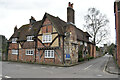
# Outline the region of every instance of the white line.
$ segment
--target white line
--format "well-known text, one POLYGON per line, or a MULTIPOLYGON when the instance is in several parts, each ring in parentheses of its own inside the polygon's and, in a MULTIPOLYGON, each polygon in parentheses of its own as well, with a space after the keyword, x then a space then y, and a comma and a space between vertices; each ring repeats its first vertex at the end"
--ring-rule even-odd
POLYGON ((57 67, 60 68, 64 68, 62 67, 57 67))
POLYGON ((43 68, 47 68, 45 67, 40 67, 43 68))
POLYGON ((12 77, 6 76, 4 77, 6 78, 10 78, 12 77))
POLYGON ((87 66, 89 67, 84 68, 84 70, 86 70, 92 66, 92 65, 87 66))

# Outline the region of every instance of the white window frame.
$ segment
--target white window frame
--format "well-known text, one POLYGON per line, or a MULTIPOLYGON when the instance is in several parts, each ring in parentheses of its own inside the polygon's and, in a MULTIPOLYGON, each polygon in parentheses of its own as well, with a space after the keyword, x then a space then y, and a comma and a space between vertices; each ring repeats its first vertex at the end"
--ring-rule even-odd
POLYGON ((45 58, 54 58, 54 50, 45 50, 45 58))
POLYGON ((87 43, 85 41, 84 45, 87 46, 87 43))
POLYGON ((26 50, 26 55, 34 55, 34 50, 26 50))
POLYGON ((12 50, 12 54, 18 55, 18 50, 12 50))
POLYGON ((80 45, 83 45, 83 43, 84 42, 80 41, 80 45))
POLYGON ((45 34, 47 35, 43 34, 42 39, 42 43, 51 43, 52 41, 52 35, 50 34, 45 34))
POLYGON ((12 43, 17 43, 17 38, 12 38, 12 43))
POLYGON ((27 41, 34 41, 33 38, 35 36, 27 36, 27 41))

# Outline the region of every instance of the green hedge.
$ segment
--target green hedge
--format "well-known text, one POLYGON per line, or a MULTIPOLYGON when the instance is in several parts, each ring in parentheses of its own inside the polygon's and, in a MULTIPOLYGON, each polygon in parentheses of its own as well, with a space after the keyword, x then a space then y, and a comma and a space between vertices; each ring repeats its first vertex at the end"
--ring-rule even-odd
POLYGON ((89 58, 83 59, 85 58, 79 58, 78 61, 79 62, 85 61, 87 59, 89 60, 95 58, 93 57, 87 57, 89 58))
POLYGON ((90 57, 87 59, 93 59, 95 57, 90 57))
POLYGON ((0 55, 0 61, 2 61, 2 57, 0 55))
POLYGON ((80 62, 84 61, 84 58, 79 58, 78 61, 80 62))

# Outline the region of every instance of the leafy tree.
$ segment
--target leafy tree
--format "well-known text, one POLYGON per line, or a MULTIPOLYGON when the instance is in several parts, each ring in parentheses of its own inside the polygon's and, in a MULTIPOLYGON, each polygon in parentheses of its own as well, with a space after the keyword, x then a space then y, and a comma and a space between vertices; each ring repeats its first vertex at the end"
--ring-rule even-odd
POLYGON ((94 44, 99 44, 99 43, 107 38, 109 30, 108 32, 108 28, 109 29, 107 25, 109 22, 109 21, 106 16, 101 13, 100 12, 100 11, 95 8, 90 8, 89 7, 88 12, 86 16, 84 16, 85 22, 84 26, 85 30, 93 37, 91 39, 94 44))

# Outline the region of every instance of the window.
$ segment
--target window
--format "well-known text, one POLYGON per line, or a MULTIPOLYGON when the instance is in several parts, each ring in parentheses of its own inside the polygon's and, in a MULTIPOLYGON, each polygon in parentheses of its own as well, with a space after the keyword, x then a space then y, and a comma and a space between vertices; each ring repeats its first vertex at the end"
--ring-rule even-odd
POLYGON ((43 43, 48 43, 52 42, 52 35, 43 35, 42 40, 43 43))
POLYGON ((12 50, 12 54, 16 54, 17 55, 18 54, 18 50, 12 50))
POLYGON ((80 41, 80 45, 83 45, 83 43, 84 42, 80 41))
POLYGON ((34 50, 26 50, 26 55, 33 55, 34 54, 34 50))
POLYGON ((27 36, 27 41, 33 41, 33 37, 35 36, 27 36))
POLYGON ((12 38, 12 43, 17 43, 17 38, 12 38))
POLYGON ((54 58, 54 50, 45 50, 45 58, 54 58))
POLYGON ((87 43, 85 41, 84 45, 87 46, 87 43))

